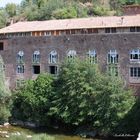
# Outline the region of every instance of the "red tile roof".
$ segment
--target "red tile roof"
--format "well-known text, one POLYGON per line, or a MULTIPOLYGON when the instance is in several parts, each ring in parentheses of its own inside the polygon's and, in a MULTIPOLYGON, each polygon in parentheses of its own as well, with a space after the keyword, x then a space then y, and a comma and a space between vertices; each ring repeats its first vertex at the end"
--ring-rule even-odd
POLYGON ((100 28, 117 27, 128 27, 139 26, 140 28, 140 15, 137 15, 133 16, 117 16, 99 17, 83 18, 75 19, 71 19, 57 20, 39 21, 31 21, 19 22, 11 25, 4 28, 0 29, 0 33, 10 33, 23 32, 40 31, 60 30, 73 29, 91 28, 100 28))

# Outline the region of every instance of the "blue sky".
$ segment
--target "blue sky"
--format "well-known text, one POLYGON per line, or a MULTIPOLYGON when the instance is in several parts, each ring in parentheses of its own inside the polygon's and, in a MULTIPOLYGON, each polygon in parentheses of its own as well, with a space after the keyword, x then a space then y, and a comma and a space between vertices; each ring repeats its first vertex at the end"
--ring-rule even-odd
POLYGON ((0 7, 6 7, 4 6, 8 3, 12 3, 21 4, 19 3, 23 0, 0 0, 0 7))

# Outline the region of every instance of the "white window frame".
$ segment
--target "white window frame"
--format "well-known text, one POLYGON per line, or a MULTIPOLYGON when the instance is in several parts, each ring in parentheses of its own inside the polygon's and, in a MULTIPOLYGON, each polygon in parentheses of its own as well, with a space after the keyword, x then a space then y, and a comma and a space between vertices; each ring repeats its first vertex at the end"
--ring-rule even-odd
POLYGON ((25 70, 24 65, 17 65, 17 66, 16 70, 18 74, 23 74, 25 70))
POLYGON ((38 50, 36 51, 34 51, 32 59, 33 64, 34 63, 40 63, 40 51, 38 50))
POLYGON ((24 61, 24 52, 23 51, 19 51, 17 54, 17 62, 19 63, 23 63, 24 61))
POLYGON ((118 66, 117 65, 111 66, 113 65, 108 65, 107 69, 108 71, 108 73, 111 77, 113 75, 114 76, 118 76, 119 71, 118 70, 118 66))
POLYGON ((118 54, 116 50, 110 50, 107 55, 107 63, 110 64, 118 64, 118 54))
POLYGON ((75 50, 69 50, 67 54, 67 57, 69 61, 74 61, 74 59, 75 59, 77 54, 75 50))
POLYGON ((134 49, 130 51, 130 62, 139 62, 140 64, 140 49, 134 49))
POLYGON ((130 67, 130 72, 129 73, 131 74, 129 74, 131 78, 140 78, 140 67, 130 67))
POLYGON ((49 63, 54 64, 58 63, 58 53, 54 50, 50 52, 49 57, 49 63))
POLYGON ((19 88, 23 86, 24 86, 25 82, 25 80, 23 79, 16 79, 16 87, 19 88))
POLYGON ((97 62, 97 54, 95 50, 89 50, 88 53, 88 59, 91 64, 96 64, 97 62))

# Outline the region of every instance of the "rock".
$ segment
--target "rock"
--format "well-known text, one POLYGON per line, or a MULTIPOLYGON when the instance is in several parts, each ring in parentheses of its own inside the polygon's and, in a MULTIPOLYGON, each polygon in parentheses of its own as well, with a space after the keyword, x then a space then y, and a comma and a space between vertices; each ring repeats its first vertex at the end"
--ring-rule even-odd
POLYGON ((7 122, 3 124, 3 126, 7 126, 11 125, 7 122))
POLYGON ((5 135, 6 139, 7 138, 11 137, 9 135, 5 135))
POLYGON ((20 132, 16 132, 16 135, 20 136, 22 134, 20 132))
POLYGON ((11 122, 12 125, 17 126, 24 126, 24 122, 19 120, 17 121, 15 121, 11 122))
POLYGON ((139 132, 137 140, 140 140, 140 132, 139 132))
POLYGON ((34 128, 36 127, 36 124, 31 122, 26 122, 23 124, 27 127, 34 128))
POLYGON ((1 134, 8 134, 8 132, 6 131, 0 131, 1 134))
POLYGON ((32 138, 32 136, 30 135, 25 136, 28 138, 32 138))

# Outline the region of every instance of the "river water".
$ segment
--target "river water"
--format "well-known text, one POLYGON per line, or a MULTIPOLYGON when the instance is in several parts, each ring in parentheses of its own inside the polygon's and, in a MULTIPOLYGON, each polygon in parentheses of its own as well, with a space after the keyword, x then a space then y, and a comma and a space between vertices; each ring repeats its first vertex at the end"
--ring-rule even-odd
MULTIPOLYGON (((4 133, 8 132, 8 134, 13 133, 18 133, 16 132, 20 133, 23 133, 27 135, 31 135, 32 136, 36 134, 40 134, 40 133, 27 129, 19 127, 9 126, 5 127, 0 127, 0 132, 6 132, 4 133)), ((53 134, 47 133, 47 130, 45 134, 49 135, 47 136, 52 136, 56 139, 54 140, 100 140, 98 139, 87 139, 76 136, 73 136, 61 134, 53 134)), ((0 133, 0 139, 1 140, 6 140, 6 138, 2 138, 1 136, 3 136, 4 135, 0 133)))

